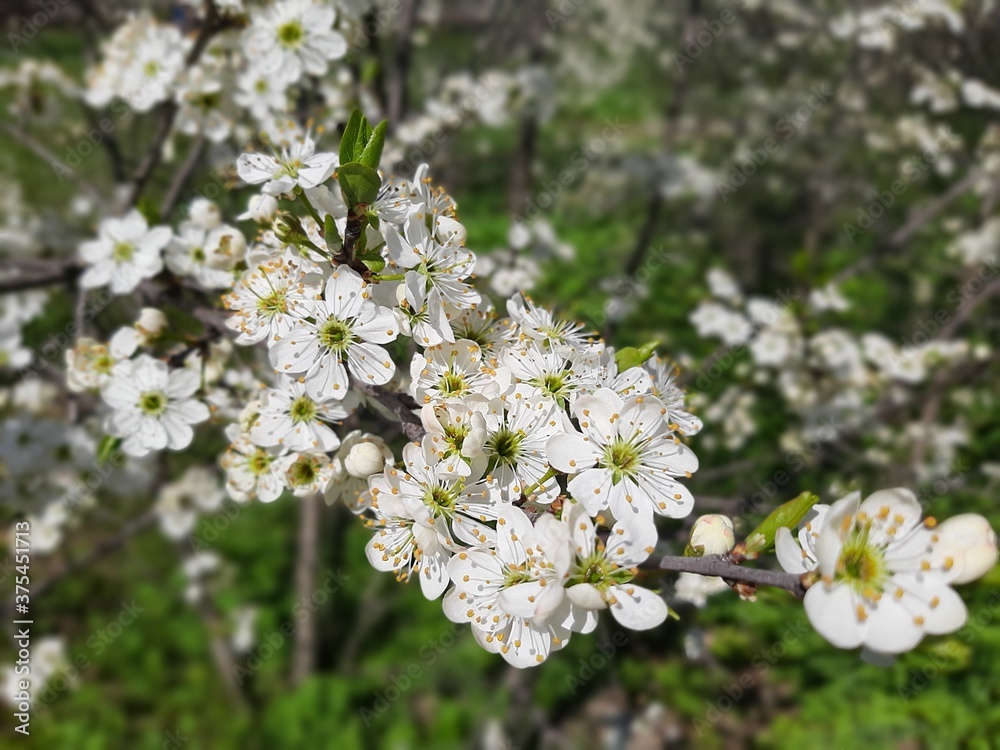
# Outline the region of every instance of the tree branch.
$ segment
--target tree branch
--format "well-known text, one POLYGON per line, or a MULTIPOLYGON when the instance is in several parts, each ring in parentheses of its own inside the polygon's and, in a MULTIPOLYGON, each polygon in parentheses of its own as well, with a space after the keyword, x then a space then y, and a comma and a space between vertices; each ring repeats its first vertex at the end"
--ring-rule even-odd
POLYGON ((762 585, 785 589, 801 599, 805 594, 807 587, 799 575, 777 571, 743 567, 720 555, 712 555, 700 557, 664 556, 658 560, 650 559, 644 569, 656 569, 677 572, 687 572, 705 576, 714 576, 723 578, 727 582, 747 583, 756 586, 762 585))

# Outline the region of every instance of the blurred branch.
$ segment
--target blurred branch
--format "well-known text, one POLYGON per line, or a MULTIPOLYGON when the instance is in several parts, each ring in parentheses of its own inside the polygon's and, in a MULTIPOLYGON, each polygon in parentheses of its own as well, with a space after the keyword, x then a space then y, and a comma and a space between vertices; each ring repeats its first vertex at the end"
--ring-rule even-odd
POLYGON ((174 176, 160 206, 160 220, 166 222, 171 214, 180 195, 200 161, 206 142, 205 134, 199 134, 190 149, 183 163, 174 176))
POLYGON ((424 435, 425 431, 418 415, 414 414, 414 410, 419 407, 408 395, 391 391, 383 387, 366 384, 356 379, 352 379, 352 385, 365 395, 386 407, 400 422, 403 431, 409 440, 417 441, 424 435))
POLYGON ((92 200, 98 203, 103 201, 104 197, 99 189, 92 183, 76 171, 65 167, 59 157, 47 147, 28 133, 12 125, 0 124, 0 131, 12 139, 19 142, 43 161, 52 166, 54 162, 62 168, 56 172, 57 176, 64 175, 75 182, 92 200))
MULTIPOLYGON (((317 579, 320 515, 323 499, 320 493, 301 498, 298 534, 298 554, 295 571, 295 602, 301 602, 310 600, 316 588, 317 579)), ((291 682, 294 687, 300 684, 315 670, 317 621, 316 614, 309 608, 304 608, 302 618, 296 631, 292 664, 291 682)))
MULTIPOLYGON (((33 263, 25 268, 33 268, 40 272, 36 275, 24 277, 17 276, 0 280, 0 294, 25 291, 39 287, 72 282, 78 276, 82 269, 75 261, 54 261, 49 263, 47 270, 37 263, 33 263)), ((4 264, 5 270, 19 267, 15 261, 5 260, 4 264)))

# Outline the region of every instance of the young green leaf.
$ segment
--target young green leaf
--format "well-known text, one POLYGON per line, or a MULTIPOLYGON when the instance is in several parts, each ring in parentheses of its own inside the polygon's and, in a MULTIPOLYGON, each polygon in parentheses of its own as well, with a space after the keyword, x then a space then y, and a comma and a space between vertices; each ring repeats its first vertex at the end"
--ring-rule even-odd
POLYGON ((349 119, 342 137, 340 149, 340 163, 344 164, 356 161, 368 140, 371 129, 364 115, 358 110, 354 110, 349 119))
POLYGON ((381 179, 376 171, 372 168, 356 162, 340 165, 338 172, 338 179, 348 205, 352 207, 362 204, 368 205, 374 202, 381 186, 381 179))
POLYGON ((106 435, 101 440, 98 447, 97 456, 98 463, 102 465, 107 463, 111 458, 113 454, 117 452, 123 441, 119 438, 106 435))
POLYGON ((747 537, 746 550, 748 554, 759 554, 768 550, 773 546, 776 532, 778 528, 785 527, 792 529, 799 524, 809 511, 819 500, 818 496, 810 492, 803 492, 797 497, 783 504, 776 509, 747 537))
POLYGON ((357 161, 366 166, 377 170, 379 165, 384 143, 387 126, 387 122, 384 119, 372 132, 359 157, 357 157, 357 161))
POLYGON ((633 347, 626 347, 616 351, 615 356, 616 364, 621 372, 632 367, 641 365, 651 357, 659 343, 657 340, 646 344, 639 348, 633 347))

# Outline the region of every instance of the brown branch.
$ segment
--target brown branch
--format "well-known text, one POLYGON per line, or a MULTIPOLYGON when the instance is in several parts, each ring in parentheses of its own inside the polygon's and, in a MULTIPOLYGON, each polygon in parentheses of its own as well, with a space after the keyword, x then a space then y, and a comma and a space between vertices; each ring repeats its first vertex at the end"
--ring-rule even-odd
MULTIPOLYGON (((36 275, 24 277, 17 276, 0 280, 0 294, 24 291, 40 287, 73 282, 80 273, 82 269, 75 261, 52 263, 49 271, 36 275)), ((4 265, 9 265, 7 260, 4 265)))
POLYGON ((382 405, 394 416, 399 420, 403 433, 412 441, 419 441, 425 433, 421 420, 413 411, 419 407, 408 395, 391 391, 381 386, 375 386, 353 379, 351 384, 366 396, 382 405))
MULTIPOLYGON (((295 600, 299 602, 310 600, 316 588, 318 560, 320 513, 323 502, 322 495, 310 495, 301 499, 298 535, 298 554, 295 571, 295 600)), ((297 629, 293 655, 291 681, 293 686, 300 685, 314 670, 315 666, 317 635, 317 618, 315 612, 306 608, 297 629)))
POLYGON ((756 586, 762 585, 784 589, 801 598, 805 595, 806 587, 800 575, 757 568, 746 568, 731 561, 724 556, 711 555, 700 557, 665 556, 658 560, 652 559, 642 568, 663 570, 675 572, 687 572, 705 576, 721 577, 728 582, 746 583, 756 586))

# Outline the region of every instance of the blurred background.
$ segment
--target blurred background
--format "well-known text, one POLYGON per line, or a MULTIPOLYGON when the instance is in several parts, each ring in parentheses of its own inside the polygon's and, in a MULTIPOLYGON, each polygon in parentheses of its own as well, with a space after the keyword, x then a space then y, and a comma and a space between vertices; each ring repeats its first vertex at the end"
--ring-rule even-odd
MULTIPOLYGON (((295 88, 288 115, 314 128, 321 149, 333 150, 352 107, 390 123, 384 171, 410 177, 420 163, 455 200, 486 291, 499 305, 518 289, 624 347, 654 341, 676 363, 705 430, 690 440, 702 466, 690 483, 698 502, 693 517, 660 532, 678 554, 698 513, 729 513, 744 534, 772 507, 808 489, 830 503, 854 489, 910 486, 931 516, 978 511, 1000 526, 998 362, 1000 195, 1000 7, 992 0, 900 0, 896 3, 769 0, 536 0, 337 0, 337 28, 349 42, 347 57, 295 88)), ((208 198, 250 237, 254 225, 236 220, 253 192, 236 178, 235 160, 259 127, 238 81, 180 96, 181 117, 160 130, 168 104, 145 108, 95 96, 96 65, 113 55, 130 14, 148 14, 194 38, 207 13, 201 3, 92 0, 5 0, 0 11, 0 270, 0 524, 32 517, 33 664, 49 678, 36 694, 30 738, 15 735, 12 709, 0 713, 0 746, 56 750, 194 748, 1000 748, 1000 571, 964 589, 970 623, 953 636, 930 639, 886 668, 833 649, 811 630, 799 603, 785 592, 762 590, 748 603, 717 582, 669 576, 658 583, 680 618, 652 632, 621 631, 610 618, 536 669, 517 671, 483 650, 418 590, 371 569, 363 555, 369 533, 343 504, 291 497, 239 505, 226 498, 217 459, 228 443, 219 424, 200 430, 192 448, 156 461, 101 462, 98 402, 66 391, 63 350, 74 343, 68 328, 88 303, 72 293, 76 248, 130 199, 151 143, 159 161, 143 178, 140 208, 175 226, 197 196, 208 198)), ((223 58, 258 3, 227 0, 210 12, 223 26, 206 59, 223 58)), ((129 300, 115 300, 85 319, 87 334, 101 340, 135 316, 129 300)), ((3 627, 12 631, 12 534, 4 534, 3 627)), ((6 681, 17 649, 4 637, 0 655, 6 681)))

